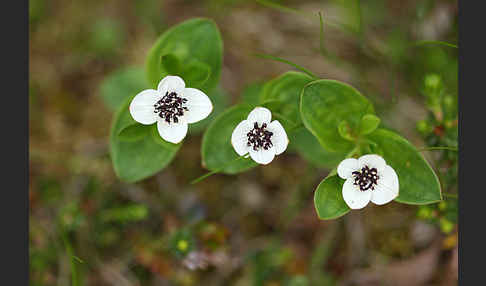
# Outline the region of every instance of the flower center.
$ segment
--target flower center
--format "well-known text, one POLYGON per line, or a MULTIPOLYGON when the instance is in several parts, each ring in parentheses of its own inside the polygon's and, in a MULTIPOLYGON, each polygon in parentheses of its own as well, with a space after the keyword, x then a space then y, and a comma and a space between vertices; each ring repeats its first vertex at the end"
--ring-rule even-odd
POLYGON ((254 123, 254 128, 249 132, 247 134, 248 141, 247 142, 247 146, 253 146, 253 150, 256 151, 260 150, 262 148, 265 150, 267 150, 273 146, 271 139, 273 133, 267 130, 266 131, 267 124, 263 123, 261 127, 259 127, 257 122, 254 123))
POLYGON ((354 177, 354 185, 360 186, 359 187, 361 191, 366 191, 370 189, 373 190, 377 184, 377 179, 378 181, 379 177, 377 174, 377 169, 375 168, 371 168, 371 169, 366 165, 359 171, 355 171, 351 173, 354 177))
POLYGON ((167 93, 158 101, 154 105, 155 108, 154 113, 156 113, 168 123, 170 124, 171 122, 176 123, 179 121, 179 117, 184 115, 184 111, 188 111, 188 109, 185 105, 188 99, 179 97, 175 92, 167 93))

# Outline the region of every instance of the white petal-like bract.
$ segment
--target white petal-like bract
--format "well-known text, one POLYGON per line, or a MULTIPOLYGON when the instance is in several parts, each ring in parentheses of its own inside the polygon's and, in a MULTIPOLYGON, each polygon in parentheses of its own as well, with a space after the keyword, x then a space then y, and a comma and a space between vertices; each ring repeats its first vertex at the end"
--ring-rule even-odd
POLYGON ((347 205, 352 209, 360 209, 366 206, 369 202, 372 196, 372 190, 365 191, 361 191, 358 186, 354 185, 354 178, 348 178, 343 185, 342 192, 343 198, 347 205))
POLYGON ((175 92, 180 95, 181 94, 182 94, 185 88, 185 83, 183 79, 181 77, 177 76, 165 76, 160 82, 157 89, 160 92, 164 95, 168 92, 175 92))
POLYGON ((247 119, 252 126, 256 121, 261 128, 262 123, 270 124, 271 118, 271 112, 267 108, 261 107, 255 107, 250 113, 247 118, 247 119))
POLYGON ((264 165, 268 164, 274 159, 276 152, 275 148, 273 147, 272 147, 267 150, 263 149, 256 151, 254 151, 251 147, 249 151, 252 159, 259 164, 263 164, 264 165))
POLYGON ((253 128, 249 125, 247 120, 243 120, 243 121, 239 123, 233 131, 231 139, 231 143, 237 154, 241 156, 246 154, 250 151, 249 150, 251 147, 247 145, 248 140, 247 133, 253 128))
POLYGON ((396 173, 392 167, 387 164, 384 169, 380 173, 380 178, 378 184, 372 192, 371 200, 374 204, 381 205, 385 204, 391 201, 397 197, 399 193, 399 182, 398 177, 396 173))
POLYGON ((183 120, 182 120, 177 123, 168 123, 163 119, 161 118, 157 120, 157 128, 160 135, 163 139, 169 142, 176 144, 182 141, 185 137, 187 133, 188 127, 188 123, 183 120))
POLYGON ((129 109, 131 115, 134 120, 140 123, 145 125, 149 125, 155 123, 157 119, 157 115, 154 111, 154 105, 161 97, 159 92, 155 90, 151 89, 147 89, 137 94, 133 99, 130 104, 129 109))
POLYGON ((233 131, 231 138, 231 143, 237 154, 241 156, 249 153, 249 156, 256 162, 264 165, 268 164, 278 155, 284 152, 287 148, 289 141, 285 130, 278 120, 271 122, 271 112, 267 108, 261 107, 255 107, 249 114, 246 120, 244 120, 237 125, 233 131), (255 122, 258 125, 255 127, 255 122))
POLYGON ((347 179, 351 177, 352 176, 352 172, 357 171, 359 167, 358 162, 358 160, 354 158, 348 158, 340 162, 337 168, 337 172, 339 176, 343 179, 347 179))
POLYGON ((271 138, 272 143, 275 148, 276 152, 276 156, 284 152, 288 146, 289 140, 285 131, 285 130, 278 120, 274 120, 268 125, 267 130, 268 130, 273 133, 272 137, 271 138))
POLYGON ((358 160, 359 162, 359 168, 363 168, 366 164, 369 168, 375 168, 379 170, 381 170, 386 166, 386 162, 385 161, 381 156, 374 154, 369 154, 361 156, 358 160))
POLYGON ((391 166, 387 165, 385 160, 381 156, 374 154, 366 154, 357 159, 349 158, 344 160, 337 166, 337 172, 340 177, 346 180, 342 188, 343 197, 347 205, 352 209, 357 209, 362 208, 367 205, 370 200, 375 204, 382 205, 394 200, 399 195, 399 180, 397 174, 391 166), (354 170, 358 172, 353 175, 354 170))
POLYGON ((213 108, 212 102, 206 94, 198 89, 190 88, 186 88, 184 80, 178 76, 166 76, 159 82, 157 90, 149 89, 143 91, 136 95, 130 104, 129 109, 130 113, 134 120, 142 124, 149 125, 157 122, 157 128, 160 135, 164 140, 176 144, 182 141, 186 136, 188 129, 188 124, 197 122, 207 117, 212 112, 213 108), (164 120, 168 118, 169 122, 164 120))
POLYGON ((188 109, 183 116, 186 118, 187 123, 194 123, 204 119, 212 112, 213 106, 210 99, 206 94, 199 90, 194 88, 185 88, 182 97, 188 100, 186 104, 188 109))

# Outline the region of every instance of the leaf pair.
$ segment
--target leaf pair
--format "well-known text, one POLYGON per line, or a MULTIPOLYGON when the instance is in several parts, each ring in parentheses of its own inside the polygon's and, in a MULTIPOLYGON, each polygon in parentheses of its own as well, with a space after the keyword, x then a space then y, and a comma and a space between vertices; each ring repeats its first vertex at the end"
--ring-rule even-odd
POLYGON ((353 141, 357 140, 360 136, 369 134, 378 128, 381 120, 376 116, 372 114, 367 114, 362 117, 360 124, 356 130, 352 130, 350 125, 346 121, 342 121, 338 126, 338 131, 341 137, 349 141, 353 141))
MULTIPOLYGON (((376 129, 381 121, 374 114, 374 110, 369 101, 356 90, 349 85, 332 80, 316 80, 305 86, 301 96, 301 114, 304 125, 318 140, 321 145, 326 149, 338 152, 348 152, 356 147, 356 134, 373 143, 369 148, 371 152, 381 155, 389 165, 393 167, 399 177, 400 193, 396 201, 409 204, 424 204, 433 203, 441 200, 440 184, 436 175, 427 162, 414 146, 405 139, 394 132, 380 128, 376 129)), ((349 208, 344 201, 341 193, 344 180, 338 177, 334 171, 320 183, 315 192, 314 201, 318 216, 322 219, 332 219, 343 215, 348 212, 349 208)))
MULTIPOLYGON (((271 110, 273 118, 279 121, 285 128, 290 141, 289 149, 295 151, 317 166, 331 168, 335 166, 344 155, 340 153, 332 153, 321 147, 316 139, 309 131, 302 127, 302 122, 299 108, 301 92, 306 85, 314 80, 310 75, 299 72, 288 72, 262 85, 255 85, 243 93, 244 103, 239 104, 226 111, 215 119, 205 133, 201 150, 203 163, 205 167, 212 171, 216 170, 238 157, 230 142, 232 132, 239 122, 245 119, 251 110, 256 106, 264 106, 271 110)), ((232 174, 243 172, 258 165, 252 161, 240 161, 223 168, 222 173, 232 174)))
POLYGON ((220 34, 216 25, 213 21, 208 19, 196 18, 184 22, 171 28, 161 35, 148 54, 146 65, 146 72, 148 80, 152 86, 156 86, 162 78, 168 75, 177 75, 183 78, 186 82, 188 86, 208 92, 218 84, 221 72, 223 46, 220 34))

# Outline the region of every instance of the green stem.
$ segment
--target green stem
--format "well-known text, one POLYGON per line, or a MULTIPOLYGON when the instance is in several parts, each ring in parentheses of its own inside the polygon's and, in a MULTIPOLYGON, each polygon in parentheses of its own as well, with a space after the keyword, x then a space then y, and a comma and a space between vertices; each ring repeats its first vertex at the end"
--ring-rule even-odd
POLYGON ((191 184, 195 184, 205 179, 210 176, 220 172, 221 171, 233 163, 242 159, 245 159, 245 156, 240 156, 224 165, 221 167, 213 171, 207 173, 191 181, 191 184))
POLYGON ((456 194, 445 193, 443 192, 442 194, 444 197, 449 198, 458 199, 458 195, 456 194))
POLYGON ((295 9, 284 6, 274 2, 263 0, 256 0, 256 2, 260 4, 280 11, 286 13, 291 13, 303 16, 310 16, 308 13, 295 9))
POLYGON ((67 234, 61 222, 60 225, 60 230, 61 238, 65 247, 70 263, 71 273, 71 278, 72 284, 73 286, 77 286, 78 284, 78 277, 76 265, 75 261, 75 257, 79 259, 80 261, 80 259, 73 254, 73 250, 71 245, 67 237, 67 234))
POLYGON ((363 49, 365 45, 364 44, 365 39, 364 37, 364 33, 363 28, 364 30, 362 15, 361 2, 360 0, 356 0, 356 2, 358 13, 357 12, 359 19, 359 28, 358 26, 359 32, 358 30, 359 36, 359 43, 361 48, 363 49))
POLYGON ((307 74, 311 77, 315 79, 319 79, 319 77, 317 76, 309 70, 301 66, 284 59, 275 56, 263 54, 255 54, 253 55, 264 59, 268 59, 284 63, 289 65, 307 74))
POLYGON ((320 38, 319 36, 320 42, 320 51, 322 56, 326 56, 327 52, 326 47, 325 49, 324 38, 324 22, 323 17, 321 12, 319 11, 320 28, 320 38))
POLYGON ((345 158, 351 158, 355 155, 357 154, 360 155, 359 153, 361 148, 360 147, 359 143, 355 148, 348 153, 345 158))
POLYGON ((449 43, 442 41, 425 40, 423 41, 418 41, 412 44, 415 46, 419 46, 431 44, 440 45, 453 48, 458 48, 458 46, 454 44, 449 43))
POLYGON ((456 147, 440 146, 438 147, 427 147, 417 150, 421 152, 425 151, 442 150, 458 151, 458 148, 456 147))

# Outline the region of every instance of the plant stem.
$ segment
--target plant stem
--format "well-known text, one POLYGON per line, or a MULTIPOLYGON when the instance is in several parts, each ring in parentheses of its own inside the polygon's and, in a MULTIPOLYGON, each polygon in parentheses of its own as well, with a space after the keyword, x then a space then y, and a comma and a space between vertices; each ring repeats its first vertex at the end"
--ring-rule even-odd
POLYGON ((445 46, 453 48, 458 48, 458 46, 454 44, 449 43, 442 41, 419 41, 412 44, 415 46, 420 46, 429 44, 433 44, 445 46))
POLYGON ((72 247, 67 237, 67 233, 66 233, 62 223, 59 224, 60 230, 61 238, 65 247, 69 261, 70 261, 71 275, 71 281, 73 286, 77 286, 78 284, 78 274, 76 265, 75 260, 75 256, 78 260, 83 261, 74 255, 72 247))
POLYGON ((458 151, 458 148, 456 147, 440 146, 438 147, 427 147, 417 150, 421 152, 424 151, 442 150, 445 150, 458 151))
POLYGON ((314 79, 319 79, 319 77, 317 76, 309 70, 301 66, 287 60, 274 56, 265 54, 261 54, 257 53, 258 54, 254 54, 254 56, 259 57, 264 59, 268 59, 284 63, 294 67, 295 68, 307 74, 314 79))
POLYGON ((350 151, 345 157, 346 158, 351 158, 355 155, 357 155, 355 154, 361 155, 359 154, 361 149, 359 144, 357 144, 357 146, 350 151))
POLYGON ((458 199, 458 195, 456 194, 444 193, 443 191, 442 195, 445 197, 449 198, 458 199))
POLYGON ((245 156, 240 156, 224 165, 221 167, 213 171, 207 173, 191 181, 191 184, 195 184, 205 179, 210 176, 220 172, 221 171, 233 163, 240 160, 241 159, 245 159, 245 156))

